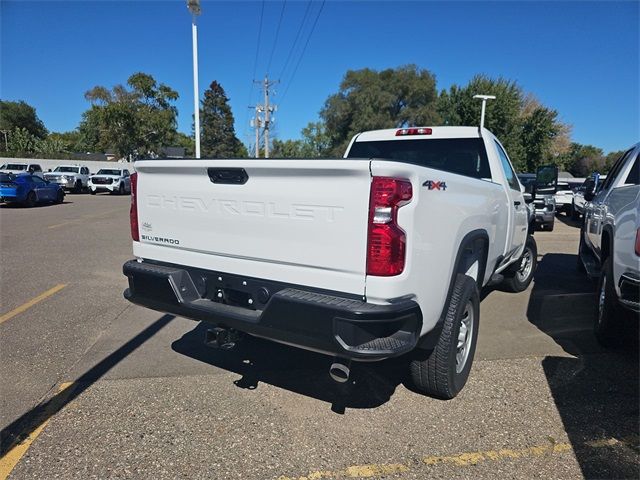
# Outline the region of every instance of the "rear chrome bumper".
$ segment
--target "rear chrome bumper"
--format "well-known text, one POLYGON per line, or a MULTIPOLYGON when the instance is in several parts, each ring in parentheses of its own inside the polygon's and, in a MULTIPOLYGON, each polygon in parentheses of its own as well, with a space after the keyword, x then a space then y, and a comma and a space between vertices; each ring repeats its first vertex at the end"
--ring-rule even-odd
POLYGON ((380 360, 401 355, 414 349, 418 342, 422 321, 422 315, 418 304, 411 300, 403 300, 385 305, 371 304, 354 295, 314 290, 307 287, 283 284, 278 282, 186 267, 132 260, 124 263, 123 272, 129 279, 129 288, 123 293, 126 299, 138 305, 200 321, 205 321, 221 327, 230 328, 274 341, 330 355, 357 360, 380 360))

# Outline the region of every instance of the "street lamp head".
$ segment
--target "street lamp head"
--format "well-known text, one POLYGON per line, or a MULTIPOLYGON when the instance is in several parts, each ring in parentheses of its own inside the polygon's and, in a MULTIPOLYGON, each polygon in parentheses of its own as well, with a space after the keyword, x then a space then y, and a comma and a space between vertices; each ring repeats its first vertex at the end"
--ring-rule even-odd
POLYGON ((187 0, 187 6, 190 12, 194 15, 200 15, 201 11, 200 2, 200 0, 187 0))

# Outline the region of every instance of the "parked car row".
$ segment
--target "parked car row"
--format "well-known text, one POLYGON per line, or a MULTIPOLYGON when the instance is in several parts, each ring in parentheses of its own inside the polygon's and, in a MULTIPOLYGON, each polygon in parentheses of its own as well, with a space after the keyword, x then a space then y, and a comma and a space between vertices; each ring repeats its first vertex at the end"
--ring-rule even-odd
POLYGON ((638 338, 638 324, 640 309, 640 142, 619 157, 605 179, 596 175, 593 179, 588 179, 582 192, 584 221, 581 228, 578 255, 578 267, 593 279, 597 279, 598 301, 594 324, 594 332, 600 343, 608 347, 618 346, 630 338, 638 338))
POLYGON ((108 192, 114 194, 131 194, 130 171, 125 168, 113 168, 101 169, 95 174, 90 174, 88 166, 74 165, 59 165, 52 171, 44 173, 40 165, 32 163, 8 163, 0 166, 0 173, 2 181, 0 200, 9 203, 18 203, 28 206, 33 206, 37 203, 52 201, 59 203, 63 201, 65 192, 81 193, 88 190, 92 195, 101 192, 108 192))

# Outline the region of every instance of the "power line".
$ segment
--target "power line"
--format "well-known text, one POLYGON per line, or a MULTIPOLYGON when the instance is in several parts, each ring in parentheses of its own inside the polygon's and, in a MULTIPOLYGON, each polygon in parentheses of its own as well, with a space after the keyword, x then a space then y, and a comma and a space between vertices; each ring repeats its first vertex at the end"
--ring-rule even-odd
POLYGON ((309 0, 299 27, 294 40, 290 49, 283 67, 279 77, 278 78, 282 79, 285 71, 291 59, 293 53, 296 46, 309 12, 313 0, 309 0))
MULTIPOLYGON (((261 36, 263 20, 265 1, 266 0, 263 0, 262 3, 260 19, 259 26, 258 37, 254 62, 254 66, 253 71, 252 78, 255 78, 258 59, 261 41, 261 36)), ((252 84, 252 91, 253 89, 253 82, 252 84)))
POLYGON ((314 21, 313 25, 300 56, 285 90, 280 100, 280 104, 282 104, 285 98, 290 86, 294 79, 297 72, 299 66, 305 53, 312 35, 313 35, 316 26, 325 4, 326 0, 323 1, 314 21))
MULTIPOLYGON (((260 17, 256 50, 253 69, 253 73, 251 78, 254 79, 256 74, 257 65, 260 47, 261 40, 261 36, 263 20, 264 12, 265 0, 263 0, 262 3, 260 17)), ((251 102, 254 86, 254 84, 252 80, 250 87, 247 104, 250 104, 251 102)), ((246 113, 244 122, 245 126, 245 137, 248 132, 248 113, 246 113)))
MULTIPOLYGON (((277 26, 276 33, 269 60, 267 68, 267 75, 270 71, 271 63, 272 63, 273 57, 277 44, 280 30, 285 9, 287 1, 284 0, 282 6, 278 24, 277 26)), ((255 78, 255 71, 254 76, 255 78)))

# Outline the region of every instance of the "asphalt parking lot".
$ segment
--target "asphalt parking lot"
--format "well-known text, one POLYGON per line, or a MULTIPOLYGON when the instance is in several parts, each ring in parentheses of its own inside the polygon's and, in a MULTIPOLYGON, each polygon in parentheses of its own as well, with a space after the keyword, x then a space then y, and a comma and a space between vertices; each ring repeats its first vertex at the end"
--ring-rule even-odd
POLYGON ((523 294, 483 291, 479 344, 469 383, 457 398, 448 402, 423 397, 403 387, 404 359, 354 367, 352 384, 338 385, 329 380, 327 357, 249 338, 230 351, 211 350, 203 345, 205 325, 132 306, 121 297, 126 284, 120 266, 131 257, 128 214, 129 198, 109 195, 68 195, 64 204, 25 209, 0 206, 1 289, 0 350, 2 454, 0 479, 105 478, 319 479, 334 478, 639 478, 640 454, 638 445, 639 379, 637 351, 605 352, 598 347, 590 331, 595 298, 592 285, 575 269, 578 227, 561 216, 553 232, 536 232, 540 263, 532 286, 523 294))

